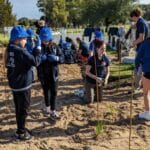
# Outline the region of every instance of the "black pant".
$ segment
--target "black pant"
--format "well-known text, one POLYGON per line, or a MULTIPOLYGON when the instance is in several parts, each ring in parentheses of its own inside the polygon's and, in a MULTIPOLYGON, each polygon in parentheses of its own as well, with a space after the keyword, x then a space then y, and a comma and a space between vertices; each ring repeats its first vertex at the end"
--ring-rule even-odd
POLYGON ((46 107, 50 106, 52 111, 55 110, 56 104, 55 105, 56 101, 56 100, 58 85, 58 80, 56 81, 51 82, 53 83, 45 82, 44 82, 42 86, 43 88, 45 103, 46 107))
POLYGON ((25 124, 26 118, 28 114, 30 103, 31 94, 31 90, 29 88, 28 90, 16 92, 13 92, 14 101, 15 107, 16 118, 17 126, 17 133, 20 134, 24 133, 26 129, 25 128, 25 124))

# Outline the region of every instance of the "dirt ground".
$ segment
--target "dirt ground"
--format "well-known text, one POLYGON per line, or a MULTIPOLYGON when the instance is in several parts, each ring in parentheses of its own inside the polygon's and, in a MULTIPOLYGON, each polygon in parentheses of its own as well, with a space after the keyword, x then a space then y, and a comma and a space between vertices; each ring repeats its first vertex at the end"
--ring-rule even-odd
MULTIPOLYGON (((54 124, 46 117, 43 110, 44 106, 44 103, 42 91, 39 82, 34 83, 32 90, 32 95, 31 108, 27 122, 27 128, 31 129, 34 137, 29 141, 16 141, 13 137, 16 127, 14 111, 14 105, 12 101, 11 91, 8 86, 5 75, 3 72, 2 63, 1 61, 0 80, 1 80, 0 85, 0 150, 129 150, 129 130, 130 118, 129 120, 130 112, 131 88, 131 79, 120 79, 120 87, 115 85, 118 85, 118 81, 110 78, 109 85, 105 88, 103 96, 103 100, 100 104, 95 103, 90 105, 84 104, 82 99, 74 95, 74 91, 79 89, 83 87, 83 84, 80 72, 80 68, 77 64, 73 64, 69 65, 65 64, 60 65, 60 78, 58 95, 57 100, 57 109, 61 116, 61 120, 60 120, 54 124), (103 123, 103 129, 99 135, 95 137, 97 122, 98 120, 103 123)), ((143 99, 142 92, 138 94, 134 95, 133 104, 133 111, 131 143, 131 150, 150 150, 150 122, 141 120, 137 118, 138 113, 142 112, 144 107, 143 103, 143 99)))

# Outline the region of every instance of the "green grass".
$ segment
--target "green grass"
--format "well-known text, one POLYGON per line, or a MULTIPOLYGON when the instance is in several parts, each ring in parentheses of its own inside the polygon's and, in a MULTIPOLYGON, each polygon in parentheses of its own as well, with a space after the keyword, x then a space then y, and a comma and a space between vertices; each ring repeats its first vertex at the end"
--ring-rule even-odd
POLYGON ((118 109, 114 108, 116 107, 110 104, 108 107, 108 109, 111 115, 114 116, 116 114, 117 110, 118 109))
POLYGON ((126 64, 112 63, 110 67, 110 70, 111 76, 116 77, 118 77, 120 74, 120 77, 127 76, 131 76, 132 75, 133 67, 134 69, 133 64, 126 64))
POLYGON ((5 35, 1 33, 0 34, 0 43, 4 45, 7 45, 9 41, 9 39, 8 35, 3 36, 5 35))
MULTIPOLYGON (((110 68, 110 72, 111 76, 115 77, 119 77, 120 74, 120 77, 124 77, 127 76, 127 77, 131 76, 134 69, 134 64, 127 64, 119 63, 118 61, 114 61, 114 59, 111 63, 110 68)), ((108 45, 107 48, 107 52, 108 56, 112 57, 110 58, 114 57, 113 58, 115 57, 117 60, 117 52, 116 50, 112 50, 108 45)))
POLYGON ((96 126, 96 132, 95 130, 96 138, 98 136, 103 132, 105 125, 103 121, 98 121, 97 125, 96 126))
POLYGON ((117 54, 117 51, 110 48, 111 47, 107 45, 106 50, 108 54, 108 55, 112 55, 117 54))

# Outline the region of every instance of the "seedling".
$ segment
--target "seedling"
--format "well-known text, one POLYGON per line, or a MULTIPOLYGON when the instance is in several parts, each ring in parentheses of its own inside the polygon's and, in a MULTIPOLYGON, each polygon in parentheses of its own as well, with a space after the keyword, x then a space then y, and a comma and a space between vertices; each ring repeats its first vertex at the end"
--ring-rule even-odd
POLYGON ((114 116, 116 114, 116 110, 114 106, 113 105, 109 105, 109 111, 112 116, 114 116))
POLYGON ((96 127, 96 137, 98 137, 103 131, 105 125, 103 121, 98 121, 96 127))

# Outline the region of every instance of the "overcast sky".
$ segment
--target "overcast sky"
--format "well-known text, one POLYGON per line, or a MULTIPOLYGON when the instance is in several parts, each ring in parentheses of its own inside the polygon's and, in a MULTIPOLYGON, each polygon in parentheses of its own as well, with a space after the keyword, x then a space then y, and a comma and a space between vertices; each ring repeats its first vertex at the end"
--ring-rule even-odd
MULTIPOLYGON (((37 1, 38 0, 10 0, 11 4, 12 2, 13 8, 13 12, 17 17, 17 19, 24 17, 26 17, 32 19, 39 19, 42 15, 41 11, 40 13, 36 5, 37 1)), ((140 0, 140 3, 143 3, 150 4, 150 0, 140 0)))

